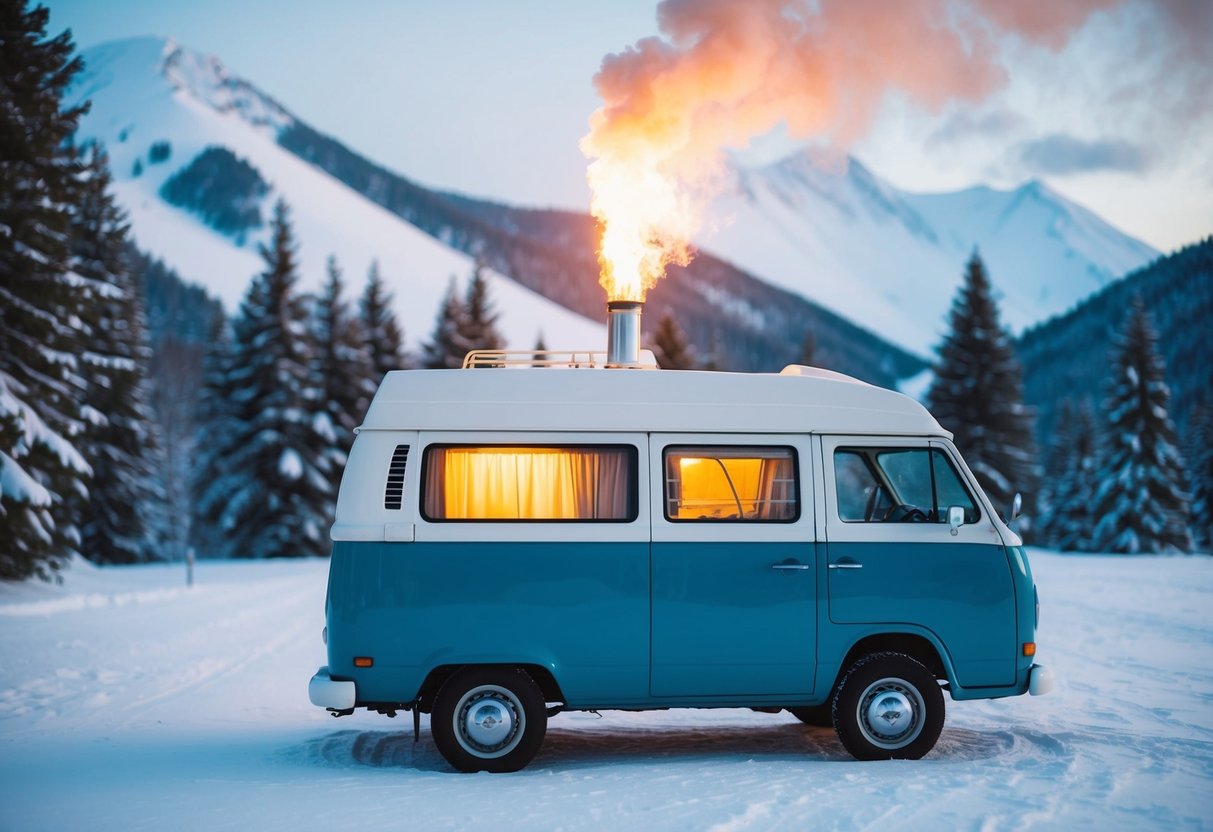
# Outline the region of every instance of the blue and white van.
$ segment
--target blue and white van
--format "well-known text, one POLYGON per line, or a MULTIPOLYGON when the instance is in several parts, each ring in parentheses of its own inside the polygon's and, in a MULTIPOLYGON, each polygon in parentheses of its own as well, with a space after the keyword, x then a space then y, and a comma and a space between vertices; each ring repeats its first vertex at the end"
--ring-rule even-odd
POLYGON ((399 371, 387 374, 356 436, 338 498, 326 610, 328 663, 310 680, 310 701, 340 716, 360 707, 392 715, 401 710, 430 714, 431 733, 441 753, 459 771, 514 771, 526 765, 541 747, 548 717, 562 710, 750 707, 787 710, 809 724, 833 726, 846 750, 859 759, 919 758, 932 749, 944 724, 944 692, 959 701, 1048 692, 1052 677, 1033 660, 1039 603, 1021 539, 1002 522, 943 428, 913 399, 829 371, 793 365, 777 375, 600 368, 399 371))

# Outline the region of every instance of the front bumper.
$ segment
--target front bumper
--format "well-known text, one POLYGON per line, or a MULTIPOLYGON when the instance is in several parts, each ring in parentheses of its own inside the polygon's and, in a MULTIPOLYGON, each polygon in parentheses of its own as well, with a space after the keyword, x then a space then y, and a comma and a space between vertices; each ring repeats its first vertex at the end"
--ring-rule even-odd
POLYGON ((1051 671, 1046 667, 1039 665, 1033 664, 1030 669, 1029 674, 1029 681, 1028 692, 1034 696, 1044 695, 1050 693, 1054 687, 1054 677, 1051 671))
POLYGON ((356 687, 354 681, 340 681, 332 679, 327 666, 322 666, 311 679, 308 686, 309 699, 314 706, 337 710, 349 710, 354 708, 356 700, 356 687))

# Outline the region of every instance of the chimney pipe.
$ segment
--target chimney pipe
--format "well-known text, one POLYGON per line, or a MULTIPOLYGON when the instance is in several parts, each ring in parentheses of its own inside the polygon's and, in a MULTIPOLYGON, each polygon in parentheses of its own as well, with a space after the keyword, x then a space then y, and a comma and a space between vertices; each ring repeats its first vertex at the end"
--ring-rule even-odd
POLYGON ((622 368, 639 367, 640 335, 640 321, 644 303, 636 301, 614 300, 607 303, 608 321, 607 367, 622 368))

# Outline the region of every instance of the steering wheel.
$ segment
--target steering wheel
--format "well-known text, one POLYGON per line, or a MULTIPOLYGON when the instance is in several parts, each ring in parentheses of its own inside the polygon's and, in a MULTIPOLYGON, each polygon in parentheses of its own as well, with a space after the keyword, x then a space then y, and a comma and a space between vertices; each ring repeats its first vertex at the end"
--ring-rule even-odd
POLYGON ((893 506, 885 515, 884 520, 887 522, 906 522, 919 523, 927 521, 927 516, 920 508, 907 504, 893 506))
MULTIPOLYGON (((873 522, 875 519, 876 509, 879 503, 881 494, 883 489, 883 485, 877 484, 871 491, 868 497, 864 514, 864 522, 873 522)), ((887 514, 886 517, 881 519, 887 519, 887 514)))

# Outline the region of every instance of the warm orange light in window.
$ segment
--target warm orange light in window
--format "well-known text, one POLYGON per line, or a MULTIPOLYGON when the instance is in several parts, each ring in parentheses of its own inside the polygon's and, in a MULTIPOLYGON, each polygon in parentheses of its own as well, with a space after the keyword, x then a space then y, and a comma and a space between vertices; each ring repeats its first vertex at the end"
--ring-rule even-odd
POLYGON ((456 447, 435 450, 434 463, 427 477, 426 515, 434 518, 453 520, 552 520, 627 519, 629 459, 625 449, 537 447, 456 447))
POLYGON ((679 460, 679 471, 681 486, 681 499, 673 515, 675 519, 698 518, 742 518, 754 515, 758 498, 763 460, 754 458, 706 458, 684 457, 679 460))

